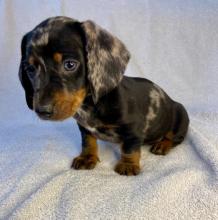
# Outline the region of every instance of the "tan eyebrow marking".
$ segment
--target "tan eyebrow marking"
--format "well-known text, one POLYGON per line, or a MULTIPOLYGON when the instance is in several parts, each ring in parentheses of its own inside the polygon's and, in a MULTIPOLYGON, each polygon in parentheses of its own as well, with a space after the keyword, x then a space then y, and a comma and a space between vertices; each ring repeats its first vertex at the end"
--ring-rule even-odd
POLYGON ((32 56, 30 56, 28 60, 29 64, 34 65, 34 61, 35 63, 34 58, 33 56, 32 56))
POLYGON ((60 53, 57 52, 53 54, 53 58, 55 62, 60 63, 62 62, 62 56, 64 56, 60 53))

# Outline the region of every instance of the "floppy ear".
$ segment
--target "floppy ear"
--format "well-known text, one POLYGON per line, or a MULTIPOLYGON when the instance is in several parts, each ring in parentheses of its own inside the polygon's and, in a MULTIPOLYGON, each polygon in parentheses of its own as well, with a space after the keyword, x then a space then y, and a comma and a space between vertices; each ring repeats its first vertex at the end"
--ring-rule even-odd
POLYGON ((117 38, 113 36, 108 32, 97 25, 91 21, 84 21, 81 26, 84 32, 85 36, 86 46, 87 60, 88 78, 94 102, 97 103, 98 99, 110 91, 118 85, 122 78, 126 68, 128 62, 130 58, 130 55, 124 44, 117 38))
POLYGON ((26 34, 23 38, 21 44, 21 61, 19 71, 19 78, 23 87, 25 91, 26 101, 28 106, 32 111, 33 107, 33 88, 31 83, 29 79, 25 70, 26 56, 26 48, 28 40, 28 34, 26 34))

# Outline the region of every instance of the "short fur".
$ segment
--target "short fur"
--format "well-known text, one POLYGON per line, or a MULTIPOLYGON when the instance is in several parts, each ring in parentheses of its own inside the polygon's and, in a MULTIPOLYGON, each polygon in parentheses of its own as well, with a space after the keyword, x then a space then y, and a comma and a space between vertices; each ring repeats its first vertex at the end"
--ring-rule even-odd
POLYGON ((123 76, 130 57, 129 52, 121 41, 91 21, 79 22, 73 19, 65 17, 54 17, 44 21, 24 36, 21 45, 21 51, 22 55, 19 73, 20 80, 25 90, 27 105, 38 114, 40 118, 47 120, 63 120, 72 116, 76 119, 82 136, 82 153, 72 162, 72 167, 76 169, 93 169, 99 160, 97 153, 97 138, 121 144, 121 158, 115 168, 116 172, 123 175, 137 175, 140 170, 140 147, 145 144, 152 144, 151 153, 165 155, 170 149, 183 141, 187 133, 189 121, 188 115, 182 104, 174 101, 158 86, 147 79, 123 76), (75 71, 66 69, 65 64, 69 59, 75 61, 78 65, 75 71))

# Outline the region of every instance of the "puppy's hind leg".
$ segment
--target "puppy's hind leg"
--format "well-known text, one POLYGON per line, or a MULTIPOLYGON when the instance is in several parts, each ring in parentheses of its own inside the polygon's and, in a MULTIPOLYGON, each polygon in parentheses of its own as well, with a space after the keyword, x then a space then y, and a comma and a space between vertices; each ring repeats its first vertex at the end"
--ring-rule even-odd
POLYGON ((188 114, 183 105, 179 103, 175 102, 174 105, 174 118, 172 128, 172 132, 173 130, 174 135, 173 139, 174 145, 178 145, 179 144, 184 140, 188 130, 189 123, 189 119, 188 114))
POLYGON ((153 144, 150 150, 153 153, 157 155, 166 155, 174 145, 173 138, 173 136, 172 132, 168 132, 166 136, 161 140, 153 144))
POLYGON ((187 133, 189 122, 188 114, 187 113, 184 107, 179 103, 175 102, 173 108, 173 118, 171 128, 169 132, 164 136, 162 140, 153 144, 151 148, 151 152, 158 155, 165 155, 169 152, 172 147, 174 147, 179 144, 183 141, 187 133))

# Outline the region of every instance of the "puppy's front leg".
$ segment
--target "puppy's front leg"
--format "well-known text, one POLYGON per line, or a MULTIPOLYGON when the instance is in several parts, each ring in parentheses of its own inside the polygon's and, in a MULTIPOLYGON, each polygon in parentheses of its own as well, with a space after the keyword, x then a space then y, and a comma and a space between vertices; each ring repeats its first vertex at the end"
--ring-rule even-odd
POLYGON ((140 171, 140 145, 135 145, 134 147, 134 142, 124 142, 124 143, 121 148, 121 157, 119 161, 115 167, 115 171, 121 175, 125 175, 129 176, 134 175, 138 175, 140 171))
POLYGON ((86 130, 86 129, 79 125, 79 128, 81 132, 82 140, 82 150, 81 154, 78 157, 74 158, 72 165, 72 168, 77 169, 93 169, 96 165, 99 160, 98 155, 97 139, 93 136, 92 137, 91 133, 86 130))

